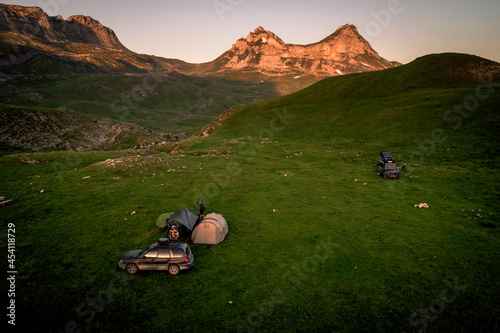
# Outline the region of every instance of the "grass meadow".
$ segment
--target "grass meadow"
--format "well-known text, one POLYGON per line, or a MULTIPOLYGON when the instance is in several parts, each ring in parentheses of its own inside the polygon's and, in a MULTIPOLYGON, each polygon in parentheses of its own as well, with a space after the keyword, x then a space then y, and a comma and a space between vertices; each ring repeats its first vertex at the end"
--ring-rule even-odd
POLYGON ((498 110, 500 93, 497 85, 490 91, 466 117, 447 111, 476 95, 479 83, 433 82, 435 71, 422 75, 423 82, 411 80, 414 67, 408 66, 393 70, 326 79, 296 93, 262 103, 242 106, 207 138, 190 138, 173 146, 153 151, 65 152, 20 153, 0 156, 1 192, 14 200, 13 205, 0 209, 3 230, 2 249, 7 250, 7 224, 15 224, 16 323, 30 332, 265 332, 306 331, 329 332, 490 332, 498 330, 499 248, 498 110), (204 200, 208 212, 223 213, 231 230, 224 242, 212 248, 188 242, 195 256, 195 267, 174 277, 165 272, 142 272, 129 277, 116 266, 122 255, 129 250, 145 248, 165 234, 161 229, 153 232, 159 215, 186 207, 197 213, 197 200, 204 200), (392 151, 399 165, 409 165, 399 180, 384 180, 375 173, 379 151, 392 151), (429 208, 414 207, 425 202, 429 208))

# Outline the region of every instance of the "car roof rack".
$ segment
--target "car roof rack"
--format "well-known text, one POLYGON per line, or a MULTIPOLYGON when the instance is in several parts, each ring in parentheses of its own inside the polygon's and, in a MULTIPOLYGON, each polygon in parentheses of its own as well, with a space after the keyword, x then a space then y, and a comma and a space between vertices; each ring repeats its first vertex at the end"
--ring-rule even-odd
POLYGON ((380 158, 384 163, 391 162, 395 163, 395 160, 391 152, 380 152, 380 158))

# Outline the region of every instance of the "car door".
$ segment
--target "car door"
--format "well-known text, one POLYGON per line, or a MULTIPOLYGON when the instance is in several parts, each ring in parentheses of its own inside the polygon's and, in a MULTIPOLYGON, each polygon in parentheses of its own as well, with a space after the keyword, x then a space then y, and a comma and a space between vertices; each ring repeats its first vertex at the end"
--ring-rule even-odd
POLYGON ((161 249, 158 251, 158 255, 156 261, 156 269, 161 270, 167 270, 168 268, 169 263, 171 259, 171 254, 170 249, 166 248, 167 249, 161 249))
POLYGON ((139 265, 141 270, 152 270, 156 269, 156 262, 158 254, 158 250, 154 249, 149 251, 143 255, 141 259, 139 261, 139 265))

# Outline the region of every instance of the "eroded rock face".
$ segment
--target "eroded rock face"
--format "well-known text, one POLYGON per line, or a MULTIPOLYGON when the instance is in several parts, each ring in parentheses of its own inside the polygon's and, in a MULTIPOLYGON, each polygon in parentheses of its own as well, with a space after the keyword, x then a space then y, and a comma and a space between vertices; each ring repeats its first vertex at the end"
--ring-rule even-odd
POLYGON ((95 118, 67 110, 51 110, 39 111, 15 107, 11 109, 0 110, 0 142, 35 151, 46 150, 99 150, 118 149, 124 144, 139 144, 167 141, 165 137, 154 133, 136 124, 119 123, 95 118))
POLYGON ((55 42, 64 42, 66 41, 91 44, 113 49, 122 49, 122 45, 113 31, 90 17, 80 15, 72 16, 65 20, 59 15, 55 17, 49 16, 38 7, 26 7, 11 5, 0 5, 0 31, 8 31, 27 36, 31 36, 40 38, 55 42))
POLYGON ((245 38, 241 38, 233 45, 231 49, 220 57, 225 62, 224 67, 228 69, 234 69, 255 68, 267 73, 274 73, 279 74, 287 72, 297 71, 317 75, 335 75, 384 69, 396 66, 397 64, 382 58, 359 33, 358 29, 352 25, 345 25, 340 27, 332 34, 319 42, 307 45, 286 44, 283 40, 271 32, 259 27, 252 32, 245 38))

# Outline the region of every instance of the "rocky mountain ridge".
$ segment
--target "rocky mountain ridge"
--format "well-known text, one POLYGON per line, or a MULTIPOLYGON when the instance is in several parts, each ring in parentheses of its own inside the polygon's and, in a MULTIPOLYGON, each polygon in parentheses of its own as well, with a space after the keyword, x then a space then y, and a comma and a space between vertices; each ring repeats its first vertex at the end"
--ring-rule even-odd
POLYGON ((381 57, 359 33, 358 29, 353 25, 347 24, 338 28, 335 32, 319 42, 307 45, 287 44, 275 34, 260 27, 249 33, 246 38, 242 38, 232 45, 231 49, 219 57, 218 61, 223 64, 222 68, 235 70, 246 69, 255 69, 270 74, 281 74, 295 71, 320 76, 333 76, 351 73, 385 69, 399 65, 395 62, 391 62, 381 57))
POLYGON ((98 21, 90 17, 81 15, 70 16, 65 20, 59 15, 55 17, 48 16, 40 7, 25 7, 13 5, 4 5, 0 4, 0 31, 7 31, 26 36, 36 37, 50 42, 59 43, 71 42, 91 44, 102 47, 118 50, 122 50, 124 47, 111 29, 104 26, 98 21))
POLYGON ((200 64, 191 64, 178 60, 138 54, 129 50, 123 46, 113 31, 90 17, 81 15, 72 16, 65 20, 60 16, 50 17, 38 7, 27 7, 0 4, 0 72, 28 74, 53 73, 107 73, 112 72, 131 73, 157 71, 176 71, 189 75, 211 76, 212 75, 223 76, 228 72, 244 76, 248 72, 258 72, 268 77, 306 74, 321 77, 384 69, 399 65, 381 57, 360 34, 355 26, 347 24, 338 28, 333 34, 316 43, 305 45, 288 44, 275 34, 260 27, 249 33, 246 38, 241 38, 227 51, 213 61, 200 64))
POLYGON ((55 17, 49 16, 39 7, 28 7, 0 4, 0 77, 52 74, 112 73, 142 73, 152 71, 165 70, 169 71, 172 67, 171 63, 183 63, 179 61, 170 61, 166 59, 145 55, 140 55, 129 50, 121 43, 115 33, 110 29, 91 17, 80 15, 71 16, 65 20, 59 15, 55 17))

